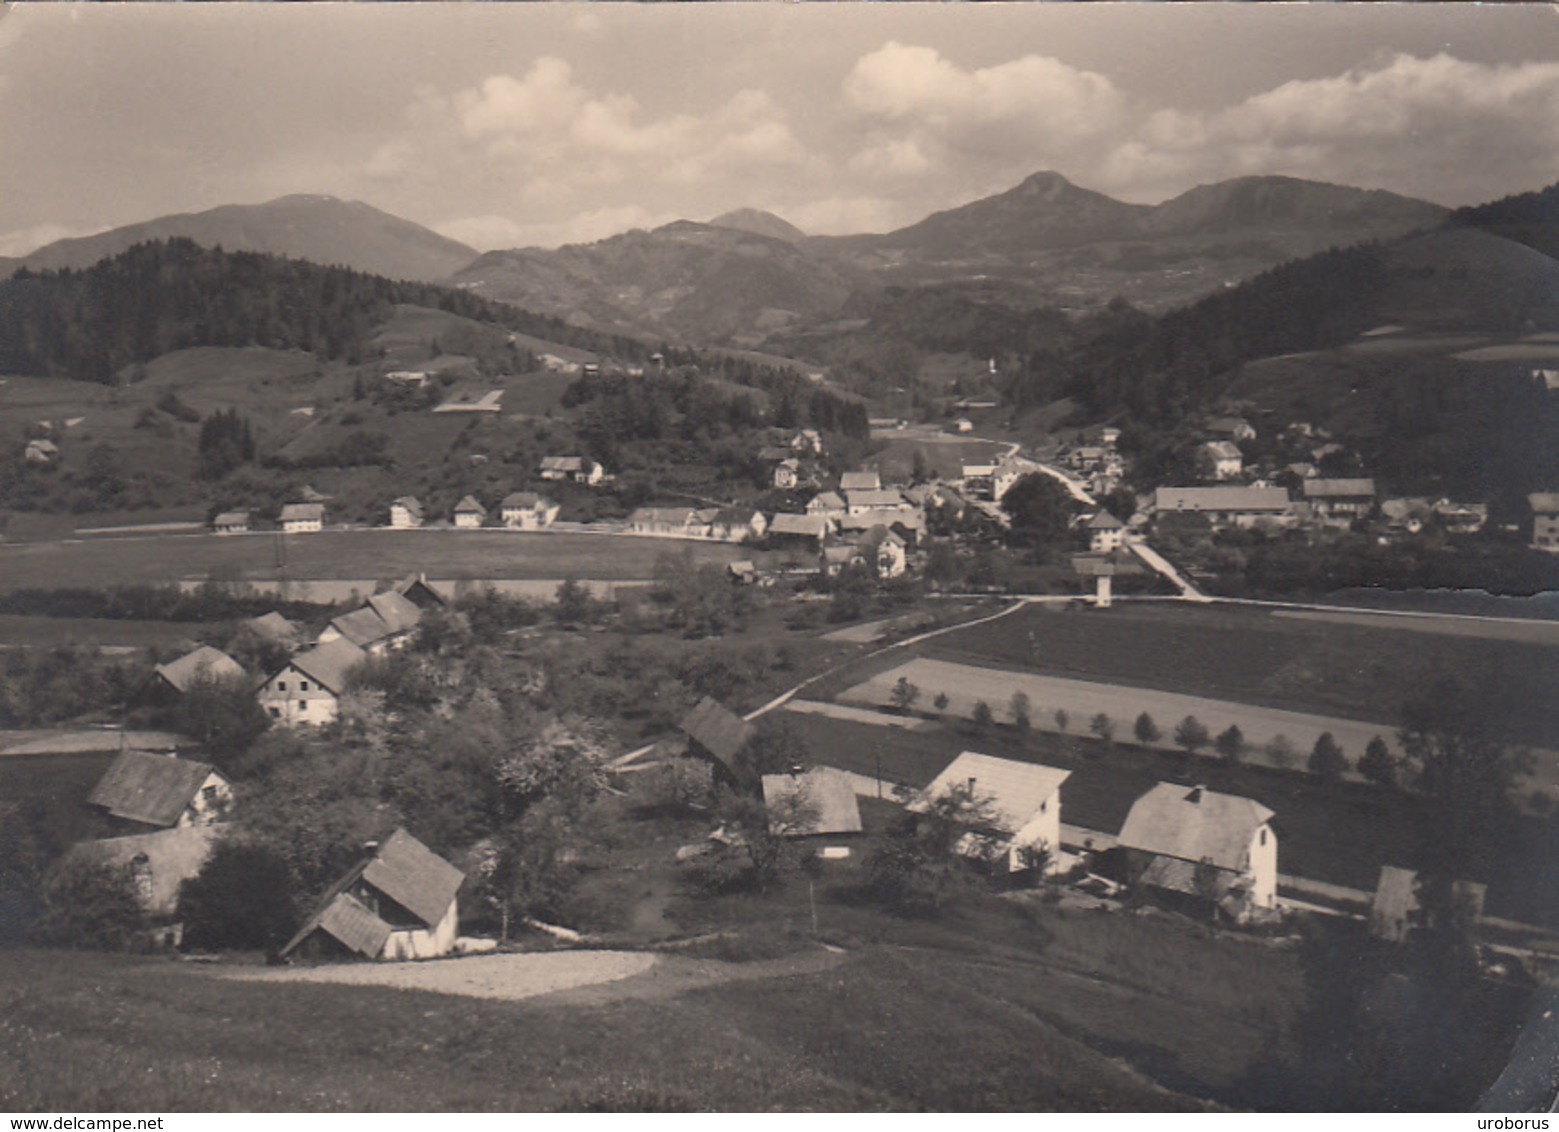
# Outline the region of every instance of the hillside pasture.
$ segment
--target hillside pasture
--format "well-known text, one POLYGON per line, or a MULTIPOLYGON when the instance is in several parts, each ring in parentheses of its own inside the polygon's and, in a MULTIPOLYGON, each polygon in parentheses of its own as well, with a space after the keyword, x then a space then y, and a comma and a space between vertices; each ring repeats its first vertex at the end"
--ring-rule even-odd
POLYGON ((936 477, 956 480, 961 478, 963 462, 993 461, 1011 446, 997 442, 971 439, 942 431, 932 426, 909 426, 904 429, 876 430, 871 437, 874 447, 881 445, 864 462, 866 466, 877 469, 885 483, 909 483, 917 452, 936 477))
POLYGON ((416 572, 443 579, 559 579, 571 576, 610 581, 649 579, 659 555, 690 552, 694 563, 722 565, 754 554, 749 548, 728 544, 601 534, 437 529, 402 531, 367 529, 284 536, 272 533, 220 536, 214 534, 132 537, 52 543, 0 544, 0 590, 165 583, 171 580, 276 580, 283 577, 278 548, 285 546, 285 577, 294 581, 402 577, 416 572))

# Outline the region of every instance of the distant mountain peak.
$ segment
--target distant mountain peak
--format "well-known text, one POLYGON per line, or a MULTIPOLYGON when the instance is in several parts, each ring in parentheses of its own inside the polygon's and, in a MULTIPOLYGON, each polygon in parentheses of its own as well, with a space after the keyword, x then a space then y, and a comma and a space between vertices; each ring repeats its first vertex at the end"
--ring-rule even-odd
POLYGON ((751 208, 740 208, 720 215, 707 222, 710 226, 738 230, 795 243, 806 239, 806 233, 782 218, 770 212, 751 208))

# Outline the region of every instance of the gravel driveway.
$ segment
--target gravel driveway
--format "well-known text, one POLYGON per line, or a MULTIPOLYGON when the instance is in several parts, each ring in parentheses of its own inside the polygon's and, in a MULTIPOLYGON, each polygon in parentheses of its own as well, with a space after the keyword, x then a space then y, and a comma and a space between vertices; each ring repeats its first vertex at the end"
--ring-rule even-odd
POLYGON ((660 960, 655 954, 595 950, 478 956, 416 962, 351 963, 308 967, 235 970, 223 973, 225 977, 264 982, 302 982, 378 986, 500 1000, 518 1000, 618 980, 644 972, 660 960))

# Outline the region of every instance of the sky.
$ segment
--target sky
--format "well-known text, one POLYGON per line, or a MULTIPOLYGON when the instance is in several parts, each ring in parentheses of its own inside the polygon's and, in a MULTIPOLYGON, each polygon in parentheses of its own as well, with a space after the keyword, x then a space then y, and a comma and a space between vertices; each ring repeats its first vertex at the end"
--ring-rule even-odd
POLYGON ((1197 185, 1248 174, 1284 174, 1402 193, 1456 206, 1559 182, 1559 9, 1545 5, 1392 4, 1049 4, 788 3, 574 4, 19 4, 0 7, 0 255, 157 216, 309 192, 361 200, 479 248, 554 246, 746 207, 770 210, 813 234, 886 231, 1005 189, 1043 169, 1123 200, 1153 204, 1197 185))

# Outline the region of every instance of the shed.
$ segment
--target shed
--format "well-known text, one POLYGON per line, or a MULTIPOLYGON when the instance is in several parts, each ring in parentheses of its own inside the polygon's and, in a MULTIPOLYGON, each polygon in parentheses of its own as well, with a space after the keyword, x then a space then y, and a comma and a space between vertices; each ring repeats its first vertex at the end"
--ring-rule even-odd
POLYGON ((745 777, 738 756, 754 733, 753 726, 713 698, 706 696, 683 718, 679 726, 691 742, 691 749, 702 752, 718 763, 733 780, 740 781, 745 777))

